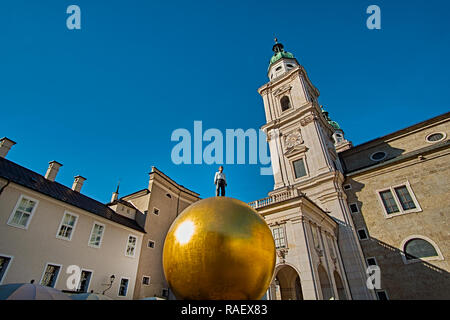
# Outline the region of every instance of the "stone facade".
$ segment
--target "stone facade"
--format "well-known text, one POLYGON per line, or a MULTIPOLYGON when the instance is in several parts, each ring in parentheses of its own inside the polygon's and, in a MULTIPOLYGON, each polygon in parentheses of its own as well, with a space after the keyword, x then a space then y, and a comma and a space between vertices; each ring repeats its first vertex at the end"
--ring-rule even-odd
POLYGON ((450 151, 447 136, 450 131, 449 114, 445 114, 389 135, 350 149, 340 154, 342 160, 348 171, 344 184, 346 187, 347 201, 356 208, 352 214, 356 229, 365 228, 369 239, 360 240, 363 251, 366 258, 374 258, 381 271, 381 291, 385 292, 389 299, 450 299, 450 265, 448 261, 450 254, 450 221, 449 217, 450 203, 448 196, 450 192, 450 151), (415 203, 416 209, 404 210, 398 204, 399 213, 387 213, 379 195, 380 191, 403 185, 407 186, 415 203), (416 238, 423 239, 435 246, 438 256, 410 261, 405 258, 404 247, 407 241, 416 238), (443 133, 443 140, 431 143, 425 139, 432 133, 443 133), (385 160, 378 162, 369 159, 372 154, 380 151, 386 152, 385 160))
POLYGON ((274 177, 274 189, 266 198, 249 203, 263 216, 272 228, 275 238, 279 237, 279 225, 284 226, 283 242, 286 246, 279 247, 276 270, 269 294, 270 299, 393 299, 450 298, 448 253, 449 235, 448 212, 450 204, 448 197, 450 193, 448 148, 449 114, 445 114, 355 147, 344 136, 344 132, 318 104, 319 91, 310 81, 305 70, 290 53, 284 53, 282 45, 276 44, 268 73, 270 81, 258 90, 263 100, 267 124, 262 126, 268 137, 274 177), (407 243, 421 244, 421 250, 435 251, 435 256, 413 259, 404 252, 407 243), (388 188, 395 197, 403 196, 403 203, 397 203, 398 212, 386 213, 380 192, 388 197, 388 188), (376 263, 380 269, 382 286, 374 289, 367 286, 368 267, 376 263), (330 260, 331 252, 314 246, 314 232, 337 246, 336 260, 330 260), (311 219, 313 207, 320 220, 311 219), (302 198, 307 197, 310 206, 304 207, 302 198), (328 216, 334 223, 325 224, 328 216))

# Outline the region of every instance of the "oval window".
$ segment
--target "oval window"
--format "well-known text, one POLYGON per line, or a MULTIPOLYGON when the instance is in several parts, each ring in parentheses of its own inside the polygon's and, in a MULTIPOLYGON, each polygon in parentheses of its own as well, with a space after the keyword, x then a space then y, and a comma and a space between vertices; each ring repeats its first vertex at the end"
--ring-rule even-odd
POLYGON ((444 139, 444 134, 440 133, 435 133, 428 135, 426 138, 427 141, 430 142, 436 142, 440 141, 444 139))
POLYGON ((280 66, 276 68, 276 72, 277 71, 281 70, 282 67, 280 66))
POLYGON ((382 151, 378 151, 378 152, 373 153, 370 157, 371 160, 375 161, 379 161, 383 160, 386 156, 387 155, 386 153, 382 151))

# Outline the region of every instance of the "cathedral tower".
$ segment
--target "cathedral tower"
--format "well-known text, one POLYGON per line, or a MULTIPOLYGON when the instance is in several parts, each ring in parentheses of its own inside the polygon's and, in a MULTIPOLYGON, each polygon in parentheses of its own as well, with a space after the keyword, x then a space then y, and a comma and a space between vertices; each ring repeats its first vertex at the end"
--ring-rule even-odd
POLYGON ((373 293, 366 288, 366 268, 363 255, 360 247, 342 186, 344 179, 343 172, 337 152, 351 147, 351 143, 345 139, 343 131, 338 124, 330 119, 327 112, 318 104, 319 91, 311 82, 304 68, 299 63, 292 53, 285 51, 283 45, 276 41, 268 70, 269 82, 257 90, 263 99, 266 118, 266 123, 261 129, 266 133, 269 145, 274 179, 274 190, 268 194, 276 199, 278 195, 285 194, 292 191, 296 194, 304 194, 332 217, 339 224, 338 241, 346 275, 353 299, 374 299, 373 293))

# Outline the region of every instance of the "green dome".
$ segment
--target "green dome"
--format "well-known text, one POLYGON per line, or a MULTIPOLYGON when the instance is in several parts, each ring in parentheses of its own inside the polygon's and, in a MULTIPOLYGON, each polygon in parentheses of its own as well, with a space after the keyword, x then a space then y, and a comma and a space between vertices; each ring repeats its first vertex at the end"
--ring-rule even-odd
POLYGON ((280 51, 280 52, 273 53, 275 54, 271 57, 270 61, 270 65, 274 63, 282 58, 294 58, 293 54, 289 52, 284 51, 280 51))
POLYGON ((339 125, 336 121, 331 120, 327 122, 333 127, 333 128, 337 130, 341 130, 340 126, 339 125))

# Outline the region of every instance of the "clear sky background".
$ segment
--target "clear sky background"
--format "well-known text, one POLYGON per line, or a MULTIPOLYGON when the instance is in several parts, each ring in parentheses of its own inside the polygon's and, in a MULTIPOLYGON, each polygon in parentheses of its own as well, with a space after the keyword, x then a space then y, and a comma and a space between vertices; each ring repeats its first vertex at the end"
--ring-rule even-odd
MULTIPOLYGON (((218 165, 174 165, 171 160, 171 151, 175 143, 170 141, 171 133, 179 127, 193 131, 193 120, 202 120, 204 129, 258 128, 265 123, 263 103, 256 90, 268 81, 266 73, 275 35, 306 69, 311 80, 321 93, 319 101, 344 130, 347 138, 356 145, 449 111, 450 89, 449 1, 428 0, 424 1, 348 1, 152 1, 70 0, 39 1, 1 0, 0 8, 0 134, 18 142, 8 155, 9 159, 44 175, 50 159, 64 163, 56 180, 70 187, 74 176, 79 174, 87 178, 82 192, 105 203, 121 179, 121 196, 147 187, 151 166, 156 166, 176 181, 206 198, 214 195, 213 177, 218 165), (81 7, 82 30, 68 30, 66 26, 66 8, 73 3, 81 7), (366 8, 374 3, 381 8, 381 30, 368 30, 366 8)), ((273 177, 259 175, 260 165, 225 165, 228 181, 228 195, 247 202, 265 197, 273 187, 273 177)))

